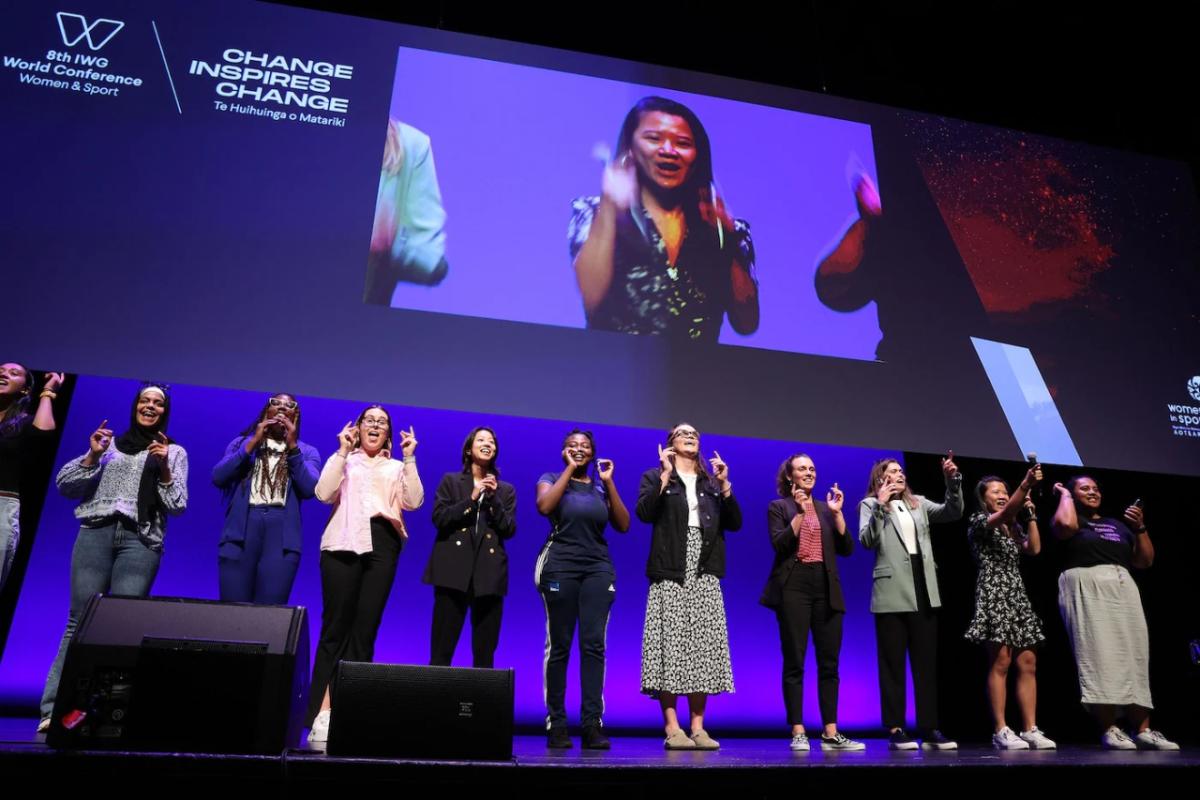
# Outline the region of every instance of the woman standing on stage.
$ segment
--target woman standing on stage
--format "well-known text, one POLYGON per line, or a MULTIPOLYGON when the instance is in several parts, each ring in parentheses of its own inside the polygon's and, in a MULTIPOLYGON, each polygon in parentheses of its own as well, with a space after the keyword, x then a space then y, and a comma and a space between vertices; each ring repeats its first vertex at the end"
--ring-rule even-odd
POLYGON ((978 510, 969 518, 968 543, 978 567, 975 613, 964 638, 986 646, 990 665, 987 680, 988 695, 994 721, 993 746, 1003 750, 1053 749, 1057 746, 1036 726, 1036 646, 1044 640, 1041 620, 1034 613, 1019 571, 1020 553, 1035 556, 1040 552, 1040 533, 1030 492, 1042 479, 1040 465, 1033 465, 1011 496, 1005 483, 994 475, 980 480, 975 489, 978 510), (1015 660, 1018 672, 1016 689, 1023 725, 1019 736, 1009 728, 1005 719, 1008 670, 1015 660))
POLYGON ((817 474, 814 462, 805 454, 796 454, 785 460, 778 471, 776 486, 780 499, 770 502, 767 513, 769 535, 775 555, 774 564, 760 602, 776 611, 783 654, 783 693, 792 737, 790 746, 793 751, 809 751, 810 745, 803 722, 803 684, 805 660, 810 630, 817 658, 820 709, 823 723, 820 745, 822 750, 861 751, 866 745, 848 738, 837 730, 839 675, 838 667, 845 608, 836 556, 848 557, 853 549, 853 538, 848 534, 843 512, 844 493, 834 484, 823 502, 813 497, 817 474))
POLYGON ((322 618, 321 630, 312 676, 309 711, 312 724, 308 741, 318 743, 326 742, 331 714, 331 686, 339 661, 372 661, 376 637, 389 596, 403 542, 408 537, 402 513, 419 508, 425 498, 414 455, 417 443, 413 429, 399 431, 402 463, 392 459, 393 430, 389 413, 381 406, 374 405, 363 410, 354 423, 348 423, 338 435, 338 450, 325 463, 314 491, 319 501, 334 506, 321 541, 322 618))
POLYGON ((1130 568, 1147 569, 1154 563, 1154 551, 1139 499, 1124 510, 1124 521, 1100 515, 1101 492, 1095 480, 1088 476, 1078 476, 1053 486, 1059 497, 1051 528, 1066 547, 1066 567, 1059 579, 1059 607, 1071 641, 1079 677, 1082 702, 1103 728, 1102 745, 1109 749, 1130 750, 1134 749, 1179 750, 1178 745, 1150 727, 1149 647, 1148 632, 1137 585, 1130 574, 1130 568), (1116 724, 1122 711, 1132 736, 1116 724))
POLYGON ((2 591, 12 567, 20 539, 20 494, 24 464, 32 451, 50 442, 56 426, 52 405, 63 379, 62 373, 46 373, 36 404, 32 402, 35 386, 33 374, 18 362, 0 363, 0 591, 2 591))
POLYGON ((663 713, 666 749, 718 750, 720 744, 703 729, 707 696, 734 691, 724 604, 720 583, 725 571, 725 534, 741 528, 742 516, 730 482, 727 465, 714 450, 707 469, 700 451, 700 434, 690 424, 680 423, 670 430, 665 447, 658 446, 660 464, 642 475, 636 512, 639 519, 653 525, 646 576, 651 580, 644 625, 641 672, 641 692, 659 699, 663 713), (689 699, 690 735, 681 728, 676 711, 677 696, 683 694, 689 699))
POLYGON ((450 666, 469 610, 472 628, 472 665, 477 668, 492 668, 500 634, 504 598, 508 587, 508 561, 505 542, 516 533, 515 490, 511 483, 499 480, 497 436, 490 427, 477 427, 468 433, 461 450, 461 471, 444 474, 436 493, 433 518, 438 533, 422 580, 434 587, 433 621, 431 628, 431 665, 450 666))
POLYGON ((90 597, 98 593, 143 597, 148 595, 159 568, 168 516, 182 514, 187 507, 187 452, 165 435, 172 407, 166 385, 142 385, 134 400, 128 430, 116 437, 105 421, 90 435, 87 453, 63 465, 55 481, 63 496, 80 500, 74 515, 82 523, 71 557, 71 599, 67 623, 57 656, 47 677, 41 703, 40 732, 49 728, 68 646, 90 597))
POLYGON ((316 449, 300 441, 300 406, 292 395, 279 392, 269 398, 255 421, 228 445, 224 458, 212 469, 212 482, 222 491, 226 512, 219 548, 219 585, 221 601, 287 604, 299 564, 302 545, 300 500, 313 498, 321 463, 316 449))
POLYGON ((579 627, 582 745, 584 749, 609 749, 610 743, 602 728, 606 633, 611 607, 615 597, 615 573, 604 532, 609 523, 621 534, 629 530, 630 515, 613 482, 614 465, 611 459, 595 459, 595 441, 590 431, 571 430, 563 443, 562 458, 565 467, 558 473, 547 472, 538 479, 537 490, 537 510, 551 520, 551 533, 538 558, 534 577, 545 604, 547 617, 547 653, 545 669, 545 693, 547 708, 547 745, 551 748, 570 748, 565 702, 567 665, 575 629, 579 627), (594 473, 588 469, 595 463, 594 473))
POLYGON ((941 604, 929 524, 958 520, 964 511, 960 474, 951 454, 941 461, 946 493, 942 504, 910 492, 902 466, 895 459, 880 459, 872 468, 866 497, 859 504, 859 538, 863 546, 876 552, 870 608, 875 620, 883 726, 889 731, 889 749, 914 750, 919 744, 905 732, 905 659, 910 659, 921 748, 937 750, 957 750, 957 743, 945 737, 938 728, 937 689, 937 610, 941 604))

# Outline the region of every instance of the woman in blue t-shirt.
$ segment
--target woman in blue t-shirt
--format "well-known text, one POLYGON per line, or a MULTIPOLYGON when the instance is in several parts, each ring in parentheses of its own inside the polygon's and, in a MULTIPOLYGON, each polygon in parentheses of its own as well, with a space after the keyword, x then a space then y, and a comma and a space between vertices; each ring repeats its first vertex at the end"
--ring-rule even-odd
POLYGON ((576 625, 579 629, 580 648, 582 747, 589 749, 608 749, 611 744, 602 731, 603 687, 605 668, 605 634, 615 591, 615 574, 604 533, 609 522, 621 534, 629 530, 630 515, 613 482, 614 465, 611 459, 595 459, 595 444, 591 431, 572 430, 564 441, 562 453, 564 468, 558 473, 548 472, 539 478, 537 489, 537 509, 551 520, 552 531, 538 558, 534 579, 543 597, 547 614, 547 658, 544 672, 547 709, 547 745, 552 748, 571 748, 565 708, 566 670, 576 625))
POLYGON ((1059 502, 1051 525, 1057 538, 1064 541, 1066 552, 1064 570, 1059 580, 1059 607, 1072 644, 1080 682, 1081 700, 1105 730, 1101 743, 1108 749, 1130 750, 1135 749, 1178 750, 1178 746, 1150 727, 1149 648, 1147 628, 1138 588, 1130 575, 1129 568, 1148 569, 1154 561, 1154 548, 1145 525, 1139 500, 1124 510, 1124 521, 1100 516, 1101 493, 1094 478, 1076 475, 1065 484, 1055 484, 1059 502), (1116 725, 1117 715, 1122 710, 1133 736, 1116 725))

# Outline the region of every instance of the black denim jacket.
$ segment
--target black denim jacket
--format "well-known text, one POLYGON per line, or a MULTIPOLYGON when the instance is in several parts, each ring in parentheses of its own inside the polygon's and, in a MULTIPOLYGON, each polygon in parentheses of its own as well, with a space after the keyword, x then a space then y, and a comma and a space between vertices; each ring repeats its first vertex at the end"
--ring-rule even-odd
MULTIPOLYGON (((652 581, 670 580, 682 584, 685 578, 688 510, 685 486, 677 473, 673 473, 668 485, 660 493, 661 469, 657 467, 646 471, 641 478, 636 514, 640 520, 653 525, 650 554, 647 562, 646 575, 652 581)), ((702 546, 697 575, 711 574, 721 579, 725 572, 725 531, 738 531, 742 524, 742 515, 737 500, 732 496, 722 497, 715 480, 698 474, 696 487, 702 533, 702 546)))

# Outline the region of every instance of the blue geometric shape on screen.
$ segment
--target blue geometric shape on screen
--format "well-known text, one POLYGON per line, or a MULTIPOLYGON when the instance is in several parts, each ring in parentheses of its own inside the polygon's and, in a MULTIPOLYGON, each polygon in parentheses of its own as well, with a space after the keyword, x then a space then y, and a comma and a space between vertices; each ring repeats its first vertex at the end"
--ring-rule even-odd
POLYGON ((1024 347, 970 337, 1021 451, 1021 458, 1034 451, 1041 463, 1082 466, 1082 462, 1030 350, 1024 347))

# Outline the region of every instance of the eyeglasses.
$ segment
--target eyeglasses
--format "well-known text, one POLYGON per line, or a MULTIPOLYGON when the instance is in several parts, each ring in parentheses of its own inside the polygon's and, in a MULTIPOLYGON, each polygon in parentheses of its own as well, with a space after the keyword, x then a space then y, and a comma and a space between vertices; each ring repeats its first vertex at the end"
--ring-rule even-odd
POLYGON ((362 427, 370 429, 385 429, 389 427, 389 423, 386 419, 370 418, 363 418, 360 423, 362 427))
POLYGON ((273 397, 269 399, 269 405, 272 407, 281 407, 290 410, 295 410, 298 406, 297 402, 293 400, 276 398, 273 397))
POLYGON ((673 433, 672 439, 681 438, 698 441, 700 437, 698 432, 691 430, 680 430, 673 433))

